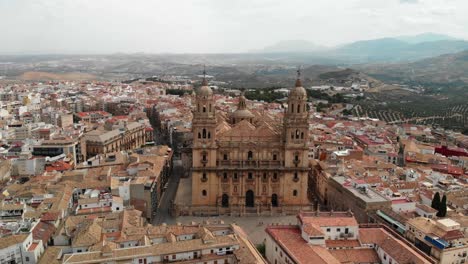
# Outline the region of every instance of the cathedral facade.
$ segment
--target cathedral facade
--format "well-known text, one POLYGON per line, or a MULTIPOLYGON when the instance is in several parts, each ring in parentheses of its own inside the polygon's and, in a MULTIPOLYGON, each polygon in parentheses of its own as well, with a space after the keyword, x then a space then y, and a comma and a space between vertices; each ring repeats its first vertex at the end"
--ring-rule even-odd
POLYGON ((295 87, 291 91, 288 98, 288 107, 284 114, 284 118, 280 120, 264 113, 248 109, 245 97, 240 95, 237 110, 231 113, 217 113, 213 93, 205 79, 196 93, 196 99, 193 112, 192 181, 192 207, 215 207, 219 211, 236 213, 272 211, 276 208, 301 208, 310 204, 307 197, 308 161, 308 122, 307 95, 298 76, 295 87))

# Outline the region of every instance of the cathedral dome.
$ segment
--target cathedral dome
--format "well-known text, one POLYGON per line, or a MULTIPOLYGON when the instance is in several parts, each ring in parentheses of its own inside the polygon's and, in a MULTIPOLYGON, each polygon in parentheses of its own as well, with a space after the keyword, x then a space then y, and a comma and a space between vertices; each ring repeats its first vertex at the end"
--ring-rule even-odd
POLYGON ((296 81, 295 88, 292 89, 290 95, 292 96, 307 97, 307 93, 305 89, 302 87, 302 83, 300 79, 298 78, 296 81))
POLYGON ((252 118, 255 116, 247 109, 239 109, 234 112, 233 111, 232 117, 236 119, 241 119, 252 118))
POLYGON ((207 85, 203 85, 202 88, 201 86, 197 92, 197 95, 200 96, 209 96, 213 95, 213 92, 211 88, 207 85))
POLYGON ((236 121, 238 122, 238 121, 246 119, 250 119, 254 117, 254 115, 247 109, 246 100, 246 99, 243 94, 239 97, 239 101, 237 110, 233 112, 231 117, 236 121))

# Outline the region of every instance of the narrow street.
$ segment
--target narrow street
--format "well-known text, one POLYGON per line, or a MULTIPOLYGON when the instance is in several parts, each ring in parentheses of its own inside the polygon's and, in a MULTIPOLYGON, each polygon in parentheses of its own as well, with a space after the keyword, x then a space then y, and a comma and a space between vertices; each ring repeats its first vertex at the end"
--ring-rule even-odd
POLYGON ((170 215, 169 211, 172 203, 175 198, 178 186, 179 181, 183 171, 181 160, 177 159, 174 159, 173 164, 173 169, 172 174, 168 182, 168 187, 163 194, 160 204, 155 217, 153 218, 152 223, 154 225, 159 225, 163 223, 171 224, 175 224, 175 218, 170 215))

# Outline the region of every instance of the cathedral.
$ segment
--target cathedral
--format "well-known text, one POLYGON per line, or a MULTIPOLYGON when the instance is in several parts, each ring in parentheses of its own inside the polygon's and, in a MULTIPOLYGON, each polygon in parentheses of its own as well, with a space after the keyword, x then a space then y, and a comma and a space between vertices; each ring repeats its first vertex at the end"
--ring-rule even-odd
POLYGON ((248 109, 245 97, 241 94, 236 111, 230 113, 216 112, 213 93, 205 77, 201 87, 197 90, 192 123, 193 138, 192 155, 192 207, 197 208, 206 207, 217 208, 218 212, 233 213, 261 213, 275 210, 275 208, 300 208, 310 205, 307 194, 308 164, 308 122, 307 95, 298 75, 295 86, 290 92, 288 99, 288 107, 285 111, 283 120, 278 120, 267 114, 248 109))

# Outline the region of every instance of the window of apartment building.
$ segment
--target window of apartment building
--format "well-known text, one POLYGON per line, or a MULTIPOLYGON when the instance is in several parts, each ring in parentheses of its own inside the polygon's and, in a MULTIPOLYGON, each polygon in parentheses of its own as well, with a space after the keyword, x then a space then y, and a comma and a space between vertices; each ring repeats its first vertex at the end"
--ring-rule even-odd
POLYGON ((339 232, 342 230, 339 228, 337 228, 336 231, 339 232))
POLYGON ((206 190, 202 190, 202 196, 207 196, 207 191, 206 190))
POLYGON ((332 229, 328 228, 327 227, 326 232, 330 232, 331 230, 332 229))
POLYGON ((275 249, 276 253, 278 250, 278 248, 276 246, 275 249))
POLYGON ((176 259, 176 255, 172 255, 172 259, 176 259))
POLYGON ((345 228, 345 234, 348 234, 349 232, 349 228, 345 228))
POLYGON ((297 196, 298 193, 297 190, 293 190, 293 196, 297 196))
POLYGON ((383 257, 385 261, 387 258, 387 256, 384 252, 384 256, 383 257))
POLYGON ((25 257, 26 262, 29 262, 30 258, 29 260, 29 257, 25 257))

